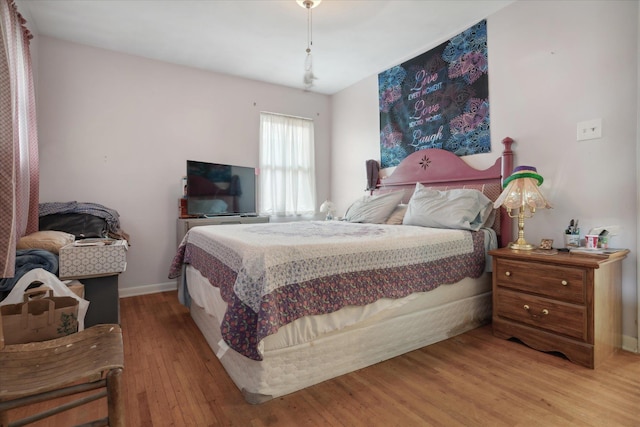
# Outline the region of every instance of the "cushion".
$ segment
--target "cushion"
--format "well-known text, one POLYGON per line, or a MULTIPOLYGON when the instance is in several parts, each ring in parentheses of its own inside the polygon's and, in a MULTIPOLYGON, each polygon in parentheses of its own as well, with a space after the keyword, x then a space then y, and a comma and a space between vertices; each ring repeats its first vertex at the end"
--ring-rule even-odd
POLYGON ((75 236, 71 234, 59 231, 47 230, 49 231, 38 231, 23 237, 19 240, 16 249, 20 250, 27 249, 41 249, 46 250, 55 254, 59 254, 59 249, 64 246, 71 243, 75 240, 75 236))
POLYGON ((427 188, 417 182, 414 193, 409 201, 403 224, 437 228, 447 228, 477 231, 481 228, 493 224, 495 214, 492 201, 478 190, 466 189, 439 190, 427 188))
POLYGON ((345 220, 350 222, 367 223, 373 223, 380 224, 384 223, 401 201, 404 195, 404 190, 402 191, 396 191, 374 196, 366 196, 355 201, 348 209, 345 215, 345 220))
POLYGON ((394 210, 385 222, 386 224, 397 225, 402 225, 405 214, 407 210, 408 205, 404 204, 398 204, 394 210))

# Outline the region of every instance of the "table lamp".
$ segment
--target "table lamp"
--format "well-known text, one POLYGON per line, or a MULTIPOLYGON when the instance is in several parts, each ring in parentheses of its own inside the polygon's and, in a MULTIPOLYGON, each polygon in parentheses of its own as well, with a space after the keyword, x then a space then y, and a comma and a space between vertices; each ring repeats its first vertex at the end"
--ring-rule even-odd
POLYGON ((509 248, 519 250, 531 250, 535 247, 525 241, 524 234, 524 219, 532 217, 537 209, 542 208, 551 208, 551 206, 546 200, 538 188, 543 182, 543 178, 537 172, 536 168, 531 166, 517 166, 509 177, 504 180, 503 185, 504 189, 494 204, 495 209, 503 205, 506 209, 509 217, 518 219, 518 239, 514 242, 510 243, 509 248), (517 208, 517 214, 511 212, 517 208))
POLYGON ((333 220, 333 216, 335 211, 334 203, 328 200, 325 200, 320 207, 320 212, 325 213, 326 215, 326 220, 333 220))

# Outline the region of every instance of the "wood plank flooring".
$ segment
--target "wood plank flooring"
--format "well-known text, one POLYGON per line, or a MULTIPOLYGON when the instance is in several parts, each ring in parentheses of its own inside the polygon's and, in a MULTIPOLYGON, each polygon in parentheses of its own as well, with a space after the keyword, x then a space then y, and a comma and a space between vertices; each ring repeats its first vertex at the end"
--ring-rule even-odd
MULTIPOLYGON (((155 294, 121 299, 121 320, 124 333, 125 355, 124 391, 128 426, 386 426, 640 426, 640 355, 621 351, 596 370, 580 367, 559 356, 535 351, 519 343, 493 338, 489 325, 453 338, 260 405, 249 405, 226 374, 174 292, 155 294)), ((85 421, 91 416, 106 412, 104 401, 100 401, 35 425, 42 426, 65 426, 85 421)))

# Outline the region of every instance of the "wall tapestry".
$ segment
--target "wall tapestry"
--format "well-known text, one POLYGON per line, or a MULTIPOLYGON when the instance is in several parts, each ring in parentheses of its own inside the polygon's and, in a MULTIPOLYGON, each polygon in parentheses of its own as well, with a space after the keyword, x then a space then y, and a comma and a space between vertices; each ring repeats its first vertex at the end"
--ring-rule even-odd
POLYGON ((406 156, 418 150, 429 148, 440 148, 454 153, 459 156, 491 152, 489 125, 488 65, 486 19, 467 30, 427 52, 379 74, 380 145, 381 153, 381 168, 397 166, 406 156))

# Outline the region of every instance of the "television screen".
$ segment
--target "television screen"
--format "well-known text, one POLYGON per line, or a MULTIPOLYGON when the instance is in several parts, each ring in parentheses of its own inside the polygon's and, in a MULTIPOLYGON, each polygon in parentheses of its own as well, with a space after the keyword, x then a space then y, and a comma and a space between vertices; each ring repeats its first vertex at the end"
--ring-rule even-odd
POLYGON ((256 172, 255 168, 187 160, 187 215, 200 216, 241 215, 256 215, 256 172))

